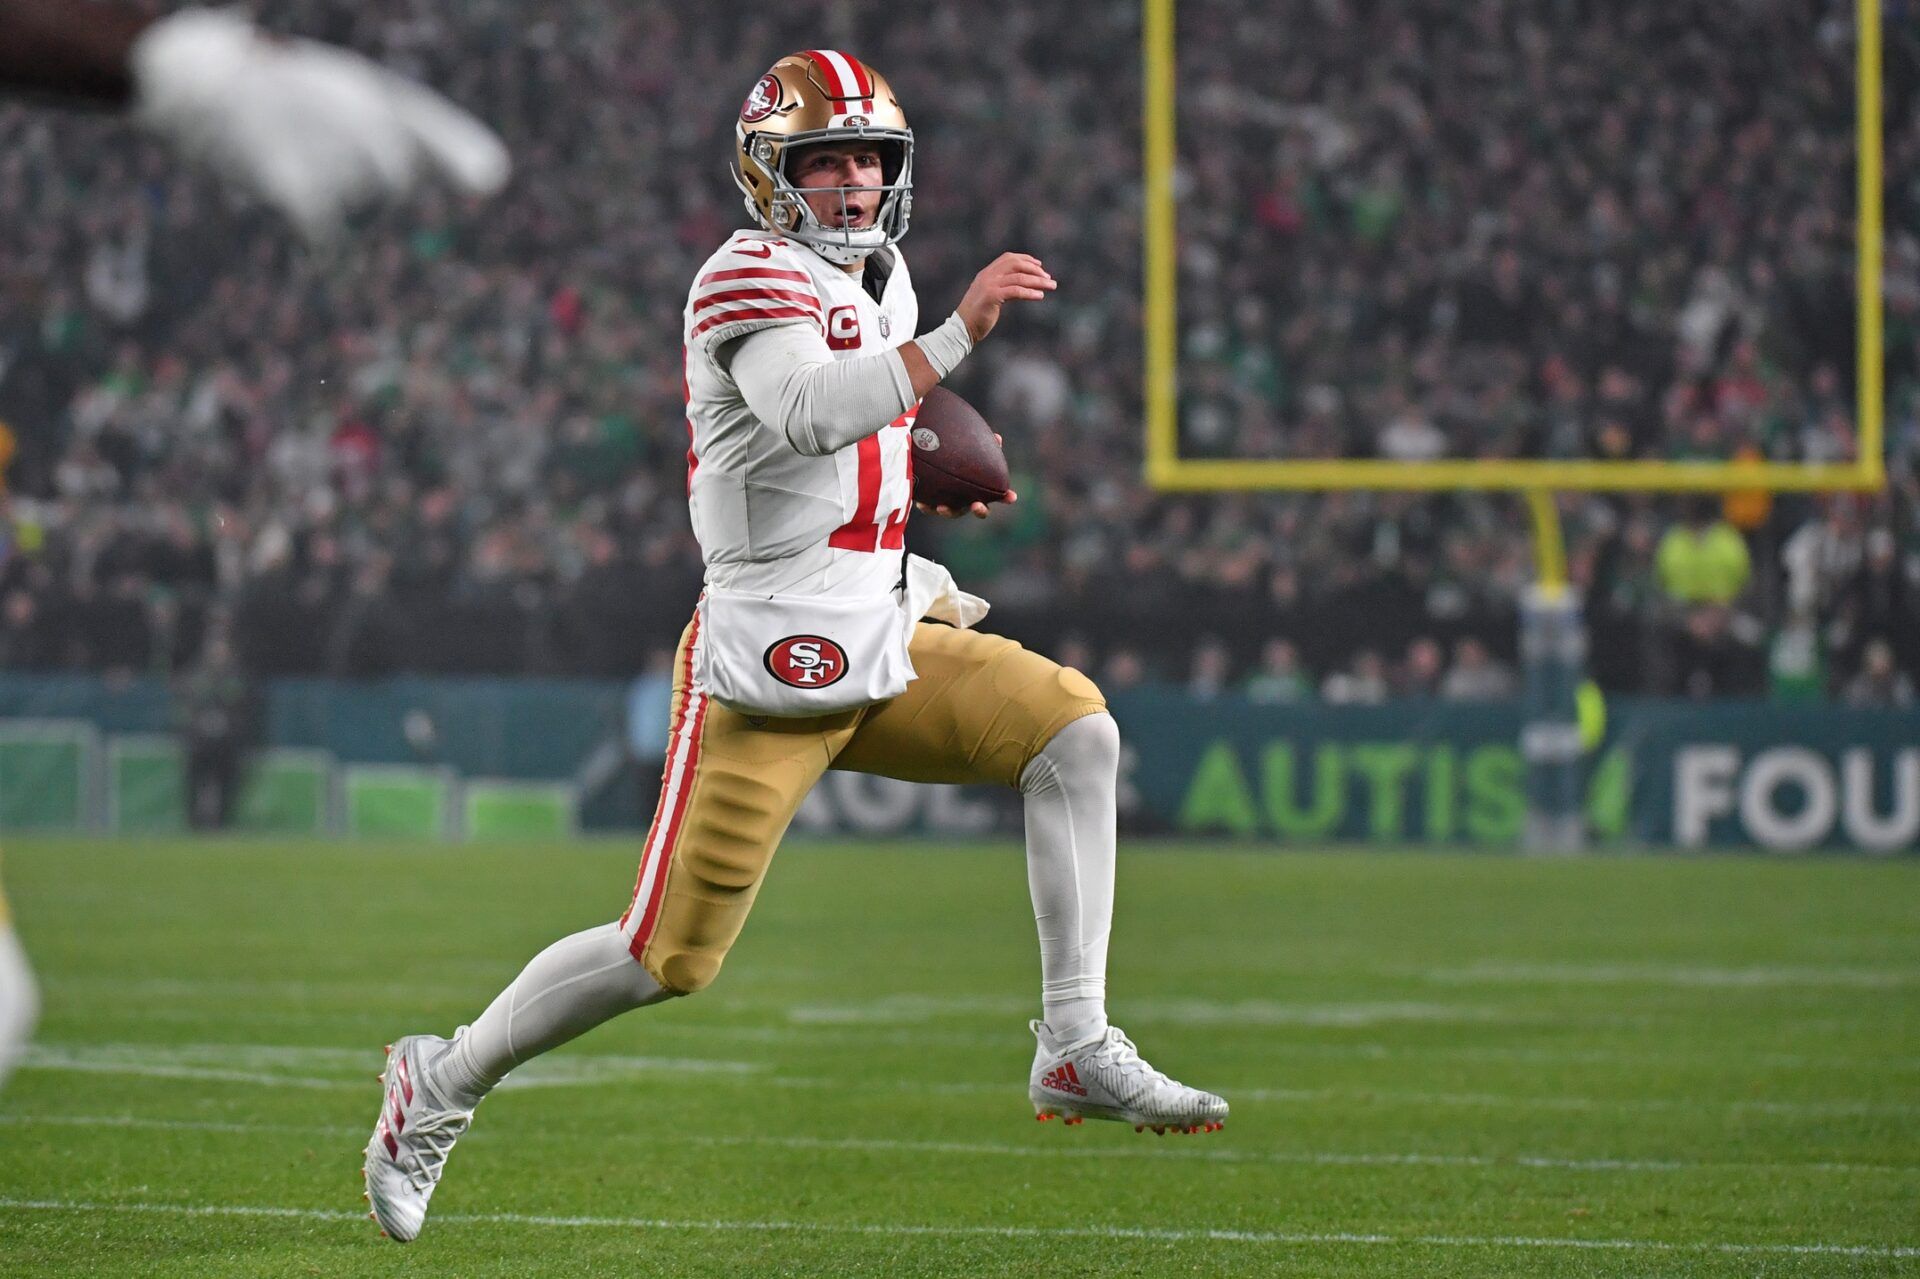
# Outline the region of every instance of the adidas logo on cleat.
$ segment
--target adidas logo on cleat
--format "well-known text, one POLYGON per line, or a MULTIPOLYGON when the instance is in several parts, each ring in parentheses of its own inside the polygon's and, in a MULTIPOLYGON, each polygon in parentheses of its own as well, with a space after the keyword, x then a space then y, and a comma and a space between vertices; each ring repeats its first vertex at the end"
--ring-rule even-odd
POLYGON ((1043 1088, 1083 1097, 1087 1095, 1087 1090, 1079 1081, 1077 1073, 1072 1061, 1067 1061, 1044 1075, 1040 1081, 1043 1088))

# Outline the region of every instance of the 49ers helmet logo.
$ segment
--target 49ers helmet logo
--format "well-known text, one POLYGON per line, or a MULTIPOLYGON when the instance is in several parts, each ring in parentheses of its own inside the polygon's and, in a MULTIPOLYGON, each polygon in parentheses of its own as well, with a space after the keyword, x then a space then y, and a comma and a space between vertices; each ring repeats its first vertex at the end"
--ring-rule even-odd
POLYGON ((832 640, 816 635, 796 635, 779 640, 767 649, 763 659, 766 669, 782 683, 804 689, 823 688, 835 683, 847 674, 848 664, 844 650, 832 640))
POLYGON ((741 113, 742 122, 755 123, 767 118, 778 106, 782 95, 781 85, 773 75, 767 74, 759 80, 743 105, 741 113))

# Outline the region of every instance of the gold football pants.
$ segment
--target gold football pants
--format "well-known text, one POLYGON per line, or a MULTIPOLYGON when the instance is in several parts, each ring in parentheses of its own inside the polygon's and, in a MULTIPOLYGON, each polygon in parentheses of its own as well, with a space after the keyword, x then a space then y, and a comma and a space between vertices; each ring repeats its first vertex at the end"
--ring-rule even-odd
POLYGON ((632 953, 665 989, 685 995, 710 985, 743 925, 777 846, 807 793, 829 767, 928 783, 999 783, 1015 787, 1027 765, 1063 727, 1086 715, 1106 710, 1104 698, 1089 678, 1002 637, 919 622, 909 649, 918 678, 897 698, 858 709, 805 719, 746 716, 715 703, 691 678, 692 650, 698 642, 698 620, 684 632, 676 657, 672 722, 662 791, 644 849, 633 899, 620 923, 632 953))

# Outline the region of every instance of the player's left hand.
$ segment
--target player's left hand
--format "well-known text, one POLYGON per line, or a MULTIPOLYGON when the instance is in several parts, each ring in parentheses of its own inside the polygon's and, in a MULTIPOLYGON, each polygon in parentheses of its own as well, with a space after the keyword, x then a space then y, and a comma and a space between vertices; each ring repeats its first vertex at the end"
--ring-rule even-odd
MULTIPOLYGON (((926 514, 936 514, 950 518, 957 518, 970 514, 977 518, 986 518, 990 512, 988 504, 976 501, 966 508, 953 507, 945 505, 935 506, 922 502, 915 502, 916 509, 926 514)), ((1011 505, 1017 501, 1017 493, 1010 488, 998 504, 1011 505)))
MULTIPOLYGON (((970 514, 977 518, 986 518, 990 512, 989 506, 982 502, 975 502, 965 509, 943 505, 937 506, 922 502, 915 502, 916 509, 926 514, 936 514, 949 518, 958 518, 964 515, 970 514)), ((1009 489, 1000 504, 1011 505, 1017 501, 1017 492, 1009 489)), ((994 437, 996 444, 1005 445, 1001 433, 995 432, 994 437)))
POLYGON ((234 10, 184 9, 153 23, 134 44, 135 118, 182 153, 209 165, 279 209, 311 241, 327 241, 355 208, 401 196, 433 174, 465 194, 489 195, 505 183, 511 165, 505 147, 491 129, 440 95, 349 51, 307 40, 285 40, 266 35, 234 10))

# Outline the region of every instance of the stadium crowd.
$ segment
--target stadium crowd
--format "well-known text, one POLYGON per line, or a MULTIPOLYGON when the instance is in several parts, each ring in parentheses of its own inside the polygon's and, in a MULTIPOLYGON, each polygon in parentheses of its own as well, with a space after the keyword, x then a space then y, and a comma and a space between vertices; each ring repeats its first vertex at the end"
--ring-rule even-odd
MULTIPOLYGON (((275 28, 346 42, 419 74, 490 119, 516 153, 514 183, 484 207, 436 196, 378 220, 350 245, 310 254, 266 216, 175 170, 122 125, 0 106, 0 668, 170 673, 190 667, 210 636, 230 638, 252 674, 636 673, 676 640, 701 578, 684 508, 679 329, 691 273, 743 216, 725 168, 736 100, 780 52, 825 44, 851 49, 891 76, 920 138, 910 258, 929 323, 1002 248, 1034 250, 1064 283, 1056 300, 1014 316, 955 379, 1007 437, 1022 501, 985 522, 913 521, 909 535, 995 603, 994 625, 1121 686, 1155 678, 1264 698, 1500 697, 1512 692, 1515 604, 1532 574, 1524 510, 1501 496, 1154 496, 1141 482, 1138 4, 1043 0, 986 14, 945 7, 898 22, 884 6, 851 2, 702 10, 590 0, 528 12, 503 0, 290 0, 265 16, 275 28)), ((1855 456, 1852 6, 1839 1, 1403 1, 1180 2, 1182 448, 1218 457, 1845 459, 1855 456)), ((1571 568, 1587 604, 1595 676, 1613 690, 1905 701, 1920 675, 1920 49, 1911 25, 1889 24, 1885 173, 1890 489, 1863 498, 1564 498, 1571 568)))

